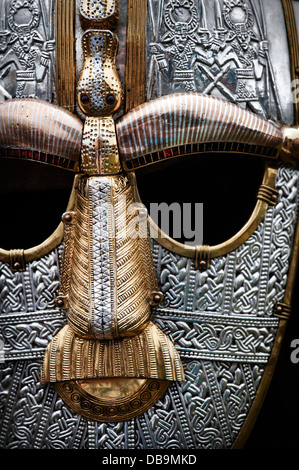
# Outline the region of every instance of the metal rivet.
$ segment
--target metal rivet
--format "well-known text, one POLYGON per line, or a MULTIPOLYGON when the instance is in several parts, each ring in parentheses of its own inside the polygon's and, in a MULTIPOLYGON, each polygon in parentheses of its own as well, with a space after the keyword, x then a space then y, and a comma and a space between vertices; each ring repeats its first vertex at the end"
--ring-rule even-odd
POLYGON ((62 308, 63 308, 64 304, 64 300, 62 298, 58 298, 57 297, 56 302, 57 307, 62 308))
POLYGON ((70 223, 72 220, 72 214, 68 213, 67 213, 63 215, 63 221, 67 223, 70 223))
POLYGON ((145 209, 141 209, 137 211, 138 213, 138 215, 139 219, 143 220, 143 219, 147 218, 147 210, 145 209))
POLYGON ((207 265, 206 261, 202 260, 201 260, 199 264, 200 269, 206 269, 207 265))
POLYGON ((276 203, 277 199, 277 195, 276 194, 272 194, 271 198, 273 202, 274 200, 276 203))
POLYGON ((14 269, 19 270, 21 268, 21 264, 19 262, 15 262, 13 265, 14 269))
POLYGON ((152 302, 156 305, 162 302, 163 298, 163 294, 160 292, 152 292, 152 302))
POLYGON ((283 310, 282 305, 281 307, 280 305, 276 307, 276 312, 282 312, 283 310))

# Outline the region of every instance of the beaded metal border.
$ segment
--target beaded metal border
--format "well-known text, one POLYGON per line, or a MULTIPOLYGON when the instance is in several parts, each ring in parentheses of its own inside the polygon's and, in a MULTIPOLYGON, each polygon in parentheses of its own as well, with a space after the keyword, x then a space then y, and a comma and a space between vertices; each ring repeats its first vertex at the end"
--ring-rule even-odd
POLYGON ((157 401, 162 397, 169 385, 168 381, 153 379, 147 379, 143 385, 135 392, 124 396, 120 398, 110 399, 100 398, 92 395, 82 388, 79 381, 69 381, 64 383, 59 382, 54 385, 56 391, 68 406, 86 418, 101 422, 119 422, 126 421, 139 415, 147 410, 157 401))

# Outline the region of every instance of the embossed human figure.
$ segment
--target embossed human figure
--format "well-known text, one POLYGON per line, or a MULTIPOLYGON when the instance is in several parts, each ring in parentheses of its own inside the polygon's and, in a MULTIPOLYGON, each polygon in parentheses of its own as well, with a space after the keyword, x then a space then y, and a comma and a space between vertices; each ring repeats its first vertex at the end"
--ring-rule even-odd
POLYGON ((239 0, 224 1, 224 19, 230 30, 229 34, 231 43, 230 51, 224 51, 218 59, 220 65, 228 61, 229 57, 233 59, 235 63, 234 68, 236 84, 235 99, 238 104, 244 107, 248 106, 253 111, 260 115, 261 117, 266 118, 266 113, 260 101, 258 89, 258 83, 262 78, 267 62, 267 52, 269 48, 268 40, 260 41, 253 30, 253 15, 251 10, 248 5, 239 0), (233 57, 231 49, 233 50, 235 57, 233 57), (256 43, 255 48, 252 43, 256 43))
POLYGON ((192 92, 195 91, 194 75, 193 70, 190 69, 189 65, 193 52, 195 41, 183 35, 173 35, 173 38, 167 38, 166 43, 169 39, 170 44, 168 47, 164 47, 160 44, 151 44, 150 47, 151 52, 156 55, 156 58, 159 69, 162 74, 167 80, 172 82, 173 91, 178 91, 183 90, 192 92))
POLYGON ((190 62, 197 40, 194 33, 197 28, 197 17, 198 13, 193 0, 170 0, 167 4, 165 10, 165 23, 168 30, 163 36, 160 43, 152 43, 149 45, 151 53, 155 56, 158 67, 161 73, 168 81, 172 82, 172 87, 173 91, 195 91, 194 72, 190 67, 190 62))
MULTIPOLYGON (((225 61, 220 65, 217 59, 219 54, 230 47, 226 44, 227 34, 227 29, 223 28, 222 19, 219 2, 215 0, 215 27, 213 32, 208 29, 205 5, 202 1, 200 4, 200 27, 195 34, 196 42, 192 56, 189 64, 189 68, 194 70, 196 91, 206 93, 210 93, 213 89, 217 89, 221 96, 234 101, 234 97, 229 89, 221 80, 226 73, 228 68, 220 67, 225 64, 225 61)), ((230 61, 231 57, 226 56, 226 60, 230 61)))
POLYGON ((6 55, 2 57, 2 64, 0 68, 6 67, 8 62, 14 61, 17 67, 16 76, 16 97, 19 98, 23 97, 36 98, 36 88, 38 83, 44 80, 50 61, 50 52, 54 50, 54 41, 45 41, 36 29, 40 20, 40 15, 39 10, 35 2, 32 0, 29 2, 12 2, 8 16, 8 24, 12 32, 10 38, 10 45, 12 45, 6 55), (23 15, 27 23, 19 23, 23 19, 23 15))
POLYGON ((8 45, 8 41, 9 33, 6 29, 5 31, 0 31, 0 55, 2 55, 7 51, 8 45))
POLYGON ((19 29, 19 34, 17 42, 13 45, 13 49, 20 65, 20 68, 17 72, 17 84, 16 97, 36 97, 36 85, 44 80, 49 65, 50 59, 49 52, 53 50, 53 42, 50 41, 46 42, 41 50, 39 46, 35 45, 34 42, 40 42, 40 39, 35 32, 33 33, 25 26, 19 29))
POLYGON ((254 36, 241 28, 236 35, 235 39, 231 44, 231 46, 235 52, 236 56, 236 62, 238 66, 235 70, 237 83, 236 90, 236 100, 239 104, 244 106, 248 105, 249 108, 264 118, 266 118, 266 114, 259 100, 257 82, 263 77, 264 70, 267 65, 266 51, 268 51, 268 41, 260 41, 257 50, 250 44, 253 38, 256 40, 254 36))
MULTIPOLYGON (((207 28, 204 27, 199 29, 196 35, 197 40, 190 62, 190 67, 193 69, 198 69, 200 73, 199 77, 203 84, 208 73, 207 70, 214 64, 215 60, 214 54, 211 48, 212 44, 212 36, 210 32, 207 28)), ((200 88, 204 84, 196 86, 200 88)))
POLYGON ((198 41, 191 60, 190 66, 196 70, 196 85, 197 91, 204 93, 209 93, 216 88, 221 97, 235 101, 235 97, 230 87, 229 81, 226 76, 225 84, 223 82, 224 78, 229 71, 232 61, 236 61, 236 56, 229 43, 227 43, 227 30, 221 26, 217 26, 212 33, 206 28, 200 28, 197 34, 198 41))

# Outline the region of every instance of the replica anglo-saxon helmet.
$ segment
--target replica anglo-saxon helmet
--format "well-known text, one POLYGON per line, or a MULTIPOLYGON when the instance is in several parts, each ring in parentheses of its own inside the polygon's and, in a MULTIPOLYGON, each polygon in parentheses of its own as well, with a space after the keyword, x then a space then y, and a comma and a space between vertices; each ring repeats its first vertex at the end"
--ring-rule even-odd
MULTIPOLYGON (((35 179, 29 180, 28 167, 43 175, 42 187, 69 191, 69 199, 56 230, 34 245, 14 246, 4 229, 0 254, 0 391, 1 395, 0 444, 2 448, 194 449, 242 447, 246 441, 269 385, 290 314, 299 246, 297 223, 299 176, 299 110, 295 90, 299 53, 293 1, 289 0, 7 0, 1 3, 0 35, 7 39, 0 52, 0 154, 22 183, 35 190, 35 205, 42 192, 35 179), (164 228, 172 204, 173 219, 183 209, 182 225, 193 222, 183 199, 187 193, 205 213, 210 199, 225 208, 225 213, 195 220, 194 241, 186 240, 186 232, 178 239, 164 228), (226 231, 226 212, 237 203, 226 231), (154 218, 151 208, 155 203, 161 213, 161 220, 154 218), (227 185, 233 199, 222 202, 227 185), (228 170, 232 157, 239 174, 228 170)), ((13 196, 9 173, 5 173, 2 190, 13 196)))

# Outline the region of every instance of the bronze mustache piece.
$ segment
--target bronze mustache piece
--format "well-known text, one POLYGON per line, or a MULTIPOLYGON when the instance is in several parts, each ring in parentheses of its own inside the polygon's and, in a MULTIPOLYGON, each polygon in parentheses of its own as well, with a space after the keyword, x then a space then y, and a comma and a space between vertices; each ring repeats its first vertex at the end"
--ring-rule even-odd
POLYGON ((229 102, 208 95, 184 94, 168 95, 136 107, 120 118, 116 124, 120 157, 126 170, 133 170, 139 167, 154 163, 160 160, 192 153, 223 152, 230 152, 243 153, 275 158, 278 156, 278 150, 284 141, 284 131, 271 123, 246 110, 229 102))

